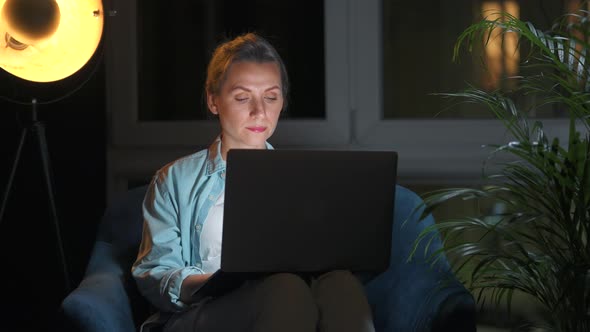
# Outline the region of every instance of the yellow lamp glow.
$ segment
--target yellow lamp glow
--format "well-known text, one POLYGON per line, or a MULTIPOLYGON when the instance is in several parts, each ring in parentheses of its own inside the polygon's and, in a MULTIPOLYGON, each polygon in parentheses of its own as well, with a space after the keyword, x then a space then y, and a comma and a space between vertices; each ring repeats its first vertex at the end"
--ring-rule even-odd
POLYGON ((0 67, 12 74, 26 80, 38 82, 50 82, 59 80, 70 76, 82 68, 93 55, 101 39, 104 21, 103 8, 101 0, 0 0, 0 67))

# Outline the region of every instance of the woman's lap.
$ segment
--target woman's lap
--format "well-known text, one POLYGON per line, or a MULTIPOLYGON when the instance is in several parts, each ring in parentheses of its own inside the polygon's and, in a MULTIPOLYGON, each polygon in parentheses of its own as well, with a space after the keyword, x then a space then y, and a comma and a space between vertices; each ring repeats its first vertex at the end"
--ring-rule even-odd
POLYGON ((316 331, 319 325, 321 331, 373 331, 370 310, 361 284, 351 273, 342 271, 333 271, 313 279, 310 286, 297 275, 286 273, 279 273, 260 280, 250 281, 234 291, 218 298, 206 300, 183 312, 175 314, 166 325, 164 331, 169 332, 185 331, 206 332, 229 331, 316 331))

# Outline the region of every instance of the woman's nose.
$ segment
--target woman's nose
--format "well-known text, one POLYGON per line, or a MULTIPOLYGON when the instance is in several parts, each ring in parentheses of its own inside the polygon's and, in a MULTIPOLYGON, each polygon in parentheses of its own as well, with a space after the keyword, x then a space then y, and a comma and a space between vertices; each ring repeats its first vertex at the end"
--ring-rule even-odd
POLYGON ((261 99, 254 98, 252 101, 251 111, 250 112, 251 116, 256 117, 261 117, 265 115, 264 105, 261 99))

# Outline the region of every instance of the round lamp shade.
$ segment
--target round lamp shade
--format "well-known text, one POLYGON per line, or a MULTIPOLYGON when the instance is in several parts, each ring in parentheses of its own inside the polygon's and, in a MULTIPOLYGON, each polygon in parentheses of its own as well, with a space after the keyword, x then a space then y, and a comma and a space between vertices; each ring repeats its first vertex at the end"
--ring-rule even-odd
POLYGON ((104 19, 103 8, 101 0, 0 0, 0 67, 12 74, 26 80, 37 82, 52 82, 68 77, 80 70, 90 59, 98 46, 102 35, 104 19))

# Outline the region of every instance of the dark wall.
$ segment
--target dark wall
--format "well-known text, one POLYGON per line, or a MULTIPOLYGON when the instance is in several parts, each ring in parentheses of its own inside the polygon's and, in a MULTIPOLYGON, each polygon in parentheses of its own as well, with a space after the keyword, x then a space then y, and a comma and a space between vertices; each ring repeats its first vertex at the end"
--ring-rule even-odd
MULTIPOLYGON (((36 84, 21 80, 0 69, 0 200, 4 198, 21 131, 31 114, 31 106, 15 104, 14 101, 27 102, 33 97, 37 97, 41 103, 62 97, 69 92, 75 91, 65 98, 45 105, 37 106, 39 118, 45 124, 47 143, 52 170, 58 218, 60 222, 64 247, 72 288, 80 282, 94 240, 96 227, 105 206, 105 150, 106 142, 105 99, 105 74, 100 49, 86 66, 72 77, 54 83, 36 84)), ((66 293, 57 247, 55 230, 49 207, 37 137, 29 132, 24 145, 4 217, 0 222, 0 259, 3 290, 4 307, 10 309, 2 314, 2 329, 23 331, 36 330, 53 331, 59 305, 66 293)))

